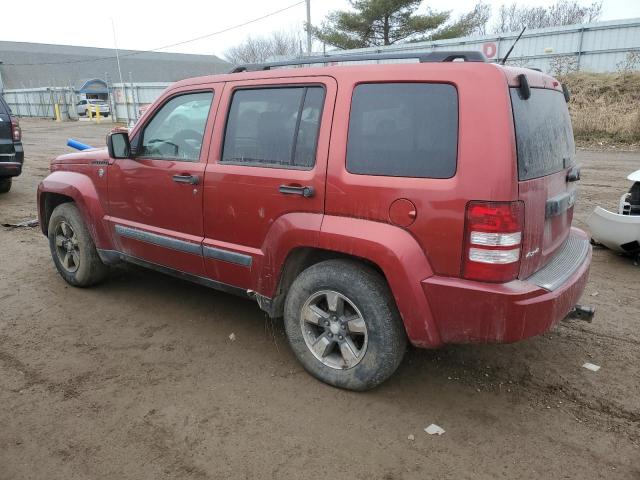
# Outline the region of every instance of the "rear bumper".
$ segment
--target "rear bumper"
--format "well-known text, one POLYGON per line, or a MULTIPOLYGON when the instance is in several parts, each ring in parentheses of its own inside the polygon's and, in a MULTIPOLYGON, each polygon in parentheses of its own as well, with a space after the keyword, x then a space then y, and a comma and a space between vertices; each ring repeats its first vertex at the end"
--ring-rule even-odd
POLYGON ((569 241, 583 251, 577 262, 575 248, 566 248, 544 268, 525 281, 517 280, 503 284, 482 283, 456 278, 432 277, 421 282, 428 300, 443 343, 470 343, 513 342, 544 333, 565 317, 578 302, 587 282, 591 259, 591 248, 586 234, 579 229, 572 229, 569 241), (541 278, 548 279, 555 271, 562 274, 562 282, 544 283, 537 281, 541 278), (571 264, 570 273, 561 270, 562 264, 571 264))
POLYGON ((0 153, 0 177, 12 177, 20 175, 22 171, 22 167, 24 159, 24 155, 23 148, 21 143, 15 143, 13 146, 14 153, 8 154, 0 153))

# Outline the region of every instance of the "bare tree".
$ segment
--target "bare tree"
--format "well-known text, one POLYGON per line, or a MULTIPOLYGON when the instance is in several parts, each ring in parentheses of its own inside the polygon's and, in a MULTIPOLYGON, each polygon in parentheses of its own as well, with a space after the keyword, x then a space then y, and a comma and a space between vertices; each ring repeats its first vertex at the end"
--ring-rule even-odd
POLYGON ((455 38, 477 34, 482 35, 486 34, 487 25, 491 16, 491 6, 480 1, 474 7, 471 11, 461 15, 455 20, 444 27, 427 38, 420 38, 416 40, 433 40, 455 38))
POLYGON ((498 10, 497 20, 495 26, 495 33, 515 32, 525 27, 531 29, 585 23, 597 20, 601 16, 602 10, 602 0, 583 6, 578 0, 559 0, 554 4, 548 7, 533 7, 521 6, 516 3, 502 5, 498 10))
POLYGON ((572 55, 560 55, 562 56, 557 56, 551 59, 549 65, 549 71, 553 76, 561 79, 567 75, 568 75, 579 70, 578 65, 578 61, 576 57, 572 55))
POLYGON ((237 65, 247 63, 258 63, 279 57, 293 57, 301 54, 302 37, 300 32, 295 31, 289 32, 282 31, 269 34, 271 35, 256 37, 248 37, 244 42, 225 51, 224 56, 231 63, 237 65))

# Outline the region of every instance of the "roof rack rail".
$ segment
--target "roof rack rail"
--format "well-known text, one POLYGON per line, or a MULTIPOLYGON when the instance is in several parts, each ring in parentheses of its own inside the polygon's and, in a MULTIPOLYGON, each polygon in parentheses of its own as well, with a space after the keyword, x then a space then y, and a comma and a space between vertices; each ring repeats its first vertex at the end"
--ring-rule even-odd
POLYGON ((433 51, 428 53, 420 52, 408 53, 404 52, 392 53, 382 53, 355 55, 332 55, 309 57, 302 57, 292 60, 279 61, 266 63, 261 63, 241 65, 233 69, 230 73, 238 73, 242 72, 268 70, 279 67, 338 62, 350 62, 380 60, 418 59, 420 63, 441 62, 451 62, 455 60, 461 60, 467 62, 486 62, 487 59, 483 53, 478 51, 433 51))

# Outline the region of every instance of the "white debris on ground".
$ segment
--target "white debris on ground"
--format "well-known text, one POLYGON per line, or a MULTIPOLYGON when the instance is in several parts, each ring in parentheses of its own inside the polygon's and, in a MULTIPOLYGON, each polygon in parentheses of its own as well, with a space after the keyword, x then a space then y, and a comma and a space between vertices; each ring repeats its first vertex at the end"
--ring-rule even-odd
POLYGON ((594 372, 597 372, 601 367, 597 365, 587 362, 582 365, 585 368, 594 372))
POLYGON ((232 341, 232 342, 236 340, 236 336, 235 333, 232 332, 229 336, 228 338, 232 341))
POLYGON ((413 441, 415 440, 415 436, 413 434, 409 434, 407 438, 409 439, 407 440, 413 441))
POLYGON ((591 234, 592 240, 614 251, 621 253, 634 254, 636 263, 640 255, 638 251, 640 239, 640 170, 630 174, 627 178, 634 183, 630 190, 622 195, 620 199, 617 213, 608 211, 598 205, 587 220, 591 234))
POLYGON ((440 426, 433 424, 432 424, 427 427, 424 430, 427 434, 432 435, 441 435, 445 433, 445 430, 440 427, 440 426))

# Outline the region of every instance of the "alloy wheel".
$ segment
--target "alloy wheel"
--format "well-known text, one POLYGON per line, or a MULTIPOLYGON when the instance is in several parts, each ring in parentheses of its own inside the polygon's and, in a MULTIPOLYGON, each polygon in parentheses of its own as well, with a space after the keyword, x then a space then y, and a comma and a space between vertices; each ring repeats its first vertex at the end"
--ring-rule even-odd
POLYGON ((55 232, 55 248, 58 259, 63 268, 69 273, 73 273, 78 270, 80 261, 80 255, 78 239, 75 232, 69 223, 62 221, 57 226, 55 232))
POLYGON ((360 311, 352 301, 341 293, 329 290, 322 290, 311 295, 302 307, 300 324, 306 345, 313 355, 321 362, 328 367, 339 370, 349 369, 357 365, 365 355, 368 342, 368 333, 366 324, 360 311))

